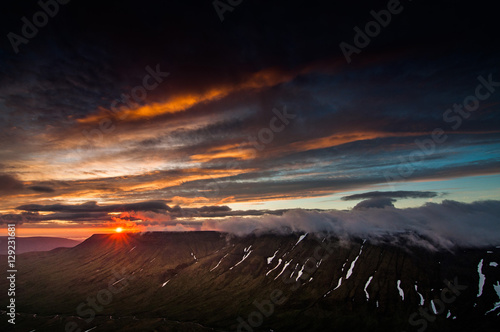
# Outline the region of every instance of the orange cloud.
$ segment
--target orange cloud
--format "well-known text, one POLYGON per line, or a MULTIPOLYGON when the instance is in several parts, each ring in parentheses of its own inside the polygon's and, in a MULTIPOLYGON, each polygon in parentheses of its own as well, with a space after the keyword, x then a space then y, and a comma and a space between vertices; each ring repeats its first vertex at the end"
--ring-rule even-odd
POLYGON ((290 144, 291 150, 298 151, 305 151, 326 148, 340 145, 352 142, 364 140, 369 140, 378 138, 395 137, 403 137, 421 135, 424 133, 399 133, 377 132, 356 132, 354 133, 339 133, 324 137, 313 139, 307 141, 301 142, 297 142, 290 144))
POLYGON ((225 97, 231 94, 242 90, 257 89, 273 86, 290 80, 298 74, 296 73, 288 73, 275 69, 265 69, 249 76, 248 79, 238 84, 228 84, 217 87, 211 88, 202 93, 187 93, 171 97, 163 102, 157 103, 153 103, 135 108, 124 107, 120 109, 109 110, 101 109, 99 113, 77 120, 80 124, 88 124, 97 123, 101 120, 109 116, 109 112, 115 113, 118 118, 122 120, 135 120, 145 118, 149 118, 171 113, 175 113, 184 111, 198 104, 217 100, 225 97))
POLYGON ((219 205, 225 204, 232 203, 236 202, 235 196, 228 196, 230 197, 226 197, 217 202, 217 204, 221 204, 219 205))
POLYGON ((172 198, 171 199, 172 205, 193 206, 207 204, 208 201, 209 203, 209 199, 205 197, 184 197, 176 196, 172 198))
POLYGON ((142 182, 139 184, 126 185, 121 187, 122 190, 129 191, 144 191, 161 189, 166 187, 177 186, 187 182, 209 179, 215 179, 227 177, 249 172, 254 171, 254 169, 237 169, 205 170, 197 168, 186 170, 186 175, 164 179, 160 179, 148 182, 142 182))
POLYGON ((120 213, 119 217, 112 217, 113 221, 121 226, 125 228, 133 228, 138 226, 137 221, 144 223, 159 223, 171 221, 171 217, 168 215, 162 213, 158 213, 150 211, 129 211, 120 213))
POLYGON ((232 145, 227 145, 213 148, 207 151, 208 153, 193 155, 189 157, 196 162, 208 162, 215 159, 224 158, 232 158, 242 160, 247 160, 255 158, 255 150, 251 148, 242 148, 243 145, 237 144, 230 144, 232 145))

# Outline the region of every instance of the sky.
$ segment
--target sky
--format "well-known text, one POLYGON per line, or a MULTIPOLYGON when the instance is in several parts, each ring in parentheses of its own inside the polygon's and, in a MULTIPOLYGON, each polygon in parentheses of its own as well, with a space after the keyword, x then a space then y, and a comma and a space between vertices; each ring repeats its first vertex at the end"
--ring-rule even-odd
MULTIPOLYGON (((487 1, 368 1, 353 4, 318 1, 62 1, 8 1, 0 3, 0 198, 0 224, 17 223, 19 236, 56 236, 83 239, 94 233, 108 233, 122 226, 126 231, 223 229, 228 231, 250 219, 253 226, 272 220, 302 213, 320 213, 331 219, 370 218, 381 211, 403 215, 430 210, 462 209, 495 215, 500 194, 500 48, 495 6, 487 1)), ((490 221, 479 239, 498 225, 490 221)))

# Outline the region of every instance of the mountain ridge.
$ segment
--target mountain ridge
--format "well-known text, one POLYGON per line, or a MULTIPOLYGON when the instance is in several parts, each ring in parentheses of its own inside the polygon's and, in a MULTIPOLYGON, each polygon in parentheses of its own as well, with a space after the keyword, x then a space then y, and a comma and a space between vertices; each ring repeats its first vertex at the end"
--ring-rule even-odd
MULTIPOLYGON (((65 238, 55 237, 47 237, 37 236, 35 237, 16 237, 16 254, 20 254, 28 252, 49 251, 58 248, 66 247, 67 248, 76 246, 83 241, 79 241, 65 238)), ((6 255, 8 251, 7 250, 7 246, 8 236, 0 236, 0 255, 6 255)))

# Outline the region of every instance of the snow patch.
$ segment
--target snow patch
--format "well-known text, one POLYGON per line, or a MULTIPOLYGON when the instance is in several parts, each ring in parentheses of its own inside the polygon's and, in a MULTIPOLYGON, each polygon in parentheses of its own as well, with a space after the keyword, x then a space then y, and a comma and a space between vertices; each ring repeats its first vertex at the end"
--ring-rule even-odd
POLYGON ((295 273, 295 270, 296 272, 299 265, 299 264, 298 262, 292 271, 291 275, 290 273, 290 278, 292 278, 295 273))
POLYGON ((301 235, 295 245, 296 246, 309 234, 307 233, 303 234, 305 235, 301 235))
POLYGON ((342 282, 342 279, 344 278, 340 277, 338 283, 338 284, 333 290, 333 291, 337 289, 341 286, 342 282))
POLYGON ((277 253, 278 253, 279 249, 273 254, 273 256, 267 258, 267 263, 268 265, 272 263, 273 259, 275 258, 277 253))
POLYGON ((343 273, 346 263, 348 262, 348 258, 345 263, 344 261, 344 263, 341 270, 343 273))
POLYGON ((351 276, 355 265, 362 252, 364 243, 363 241, 363 244, 360 249, 360 251, 358 255, 352 263, 346 275, 346 281, 351 276))
POLYGON ((253 251, 249 249, 253 246, 250 245, 249 247, 244 249, 245 254, 244 255, 242 259, 236 264, 232 267, 229 269, 231 270, 235 267, 242 263, 251 253, 253 251))
POLYGON ((121 279, 113 283, 112 285, 114 285, 120 282, 126 278, 121 278, 121 279))
POLYGON ((171 280, 170 279, 168 280, 167 281, 163 283, 161 287, 163 288, 166 284, 169 284, 167 283, 171 280))
POLYGON ((337 285, 334 289, 330 290, 324 295, 322 296, 325 297, 331 293, 333 291, 334 291, 340 287, 342 283, 342 279, 344 278, 340 277, 337 285))
POLYGON ((228 254, 226 253, 219 261, 215 267, 211 269, 210 268, 210 272, 214 270, 219 266, 222 261, 228 254))
POLYGON ((401 280, 397 280, 397 288, 402 299, 404 302, 404 292, 400 286, 401 286, 401 280))
POLYGON ((366 284, 365 283, 364 292, 365 292, 367 301, 369 301, 369 294, 367 290, 368 287, 370 283, 373 278, 373 276, 370 276, 366 284))
POLYGON ((485 281, 485 276, 482 272, 483 263, 483 259, 482 258, 478 265, 478 269, 477 270, 479 275, 479 279, 478 292, 477 297, 480 297, 482 294, 485 281))
MULTIPOLYGON (((499 302, 494 303, 494 308, 485 313, 485 315, 496 310, 496 309, 500 308, 500 282, 497 281, 497 284, 493 286, 497 295, 499 298, 499 302)), ((498 317, 498 314, 497 315, 498 317)))
POLYGON ((416 291, 420 298, 420 306, 423 306, 425 302, 424 298, 421 293, 418 292, 418 287, 416 283, 415 285, 415 291, 416 291))
POLYGON ((282 262, 282 259, 278 259, 278 264, 276 265, 277 266, 267 272, 266 275, 267 276, 273 271, 279 267, 282 262))
POLYGON ((435 315, 439 314, 438 313, 437 311, 433 300, 431 300, 431 304, 432 310, 435 315))
POLYGON ((297 275, 296 281, 298 281, 299 278, 303 275, 303 271, 305 267, 305 264, 304 264, 301 269, 298 273, 298 277, 297 275))
POLYGON ((289 262, 285 262, 285 263, 282 270, 274 279, 275 280, 284 272, 291 262, 291 259, 289 262))

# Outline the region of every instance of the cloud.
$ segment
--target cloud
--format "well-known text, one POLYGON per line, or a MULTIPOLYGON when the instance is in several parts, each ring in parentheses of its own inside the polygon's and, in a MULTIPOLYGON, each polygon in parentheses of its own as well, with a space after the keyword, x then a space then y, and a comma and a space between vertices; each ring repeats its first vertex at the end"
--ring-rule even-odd
POLYGON ((168 210, 171 208, 162 201, 149 201, 137 203, 119 204, 106 205, 100 206, 94 201, 90 201, 79 205, 66 205, 62 204, 46 205, 31 204, 19 206, 15 209, 24 211, 39 212, 43 211, 46 212, 69 212, 73 213, 82 212, 111 212, 134 211, 155 211, 168 210))
POLYGON ((224 205, 204 206, 196 208, 184 208, 178 205, 172 207, 166 204, 167 201, 149 201, 125 204, 99 205, 94 201, 90 201, 82 204, 72 205, 59 204, 47 205, 31 204, 19 206, 15 209, 24 211, 18 214, 8 214, 0 215, 0 223, 30 223, 35 224, 40 222, 53 221, 63 221, 78 224, 91 224, 97 226, 103 225, 112 222, 134 222, 138 225, 146 226, 157 225, 172 225, 174 220, 182 220, 182 223, 192 225, 202 225, 199 221, 193 222, 193 218, 222 218, 234 216, 259 216, 267 214, 276 215, 282 215, 286 210, 276 210, 272 211, 266 210, 240 210, 234 211, 229 207, 224 205), (38 212, 54 212, 41 214, 38 212))
POLYGON ((139 212, 132 211, 127 212, 123 212, 118 216, 113 216, 112 220, 117 223, 122 223, 135 222, 141 220, 140 224, 143 226, 164 225, 169 224, 172 220, 169 214, 152 212, 150 211, 137 211, 139 212))
POLYGON ((31 186, 27 188, 36 192, 49 193, 55 192, 56 191, 52 188, 47 186, 31 186))
POLYGON ((23 182, 22 182, 15 177, 10 175, 4 174, 0 174, 0 195, 6 195, 4 196, 16 194, 24 188, 23 182))
MULTIPOLYGON (((226 86, 219 86, 213 87, 202 93, 188 93, 172 97, 168 100, 160 103, 154 103, 147 105, 141 106, 135 109, 125 108, 120 113, 119 117, 129 120, 139 120, 186 111, 198 105, 221 99, 235 93, 246 90, 267 88, 289 81, 300 73, 298 72, 292 74, 269 68, 252 74, 242 82, 238 84, 231 83, 226 86)), ((110 110, 102 110, 100 114, 93 114, 86 118, 77 119, 79 123, 97 123, 101 120, 108 117, 111 112, 110 110)))
POLYGON ((374 191, 372 192, 368 192, 360 194, 356 194, 342 197, 341 199, 345 201, 366 199, 383 198, 403 199, 408 198, 433 198, 438 196, 439 194, 435 192, 429 191, 388 191, 384 192, 378 191, 374 191))
MULTIPOLYGON (((93 148, 77 153, 73 147, 87 142, 76 119, 82 119, 99 109, 109 107, 111 100, 105 103, 98 91, 115 96, 120 92, 103 90, 101 84, 94 88, 90 82, 104 82, 111 87, 112 74, 83 73, 83 78, 75 77, 76 65, 71 62, 63 73, 73 73, 68 86, 61 82, 53 90, 70 104, 84 105, 72 95, 87 96, 88 110, 77 111, 68 106, 42 122, 44 128, 17 130, 12 134, 23 148, 13 147, 3 162, 5 167, 21 167, 18 172, 28 179, 44 174, 46 181, 29 183, 31 187, 51 187, 59 198, 99 197, 102 202, 126 202, 178 197, 177 202, 183 205, 198 196, 205 201, 193 204, 216 204, 232 196, 234 202, 258 201, 322 196, 388 182, 386 174, 398 181, 412 181, 455 178, 485 174, 498 174, 500 162, 489 151, 500 141, 498 133, 489 132, 499 121, 494 117, 470 117, 464 125, 473 124, 477 132, 449 133, 449 140, 419 163, 411 164, 408 178, 400 176, 401 156, 407 156, 416 149, 414 141, 427 139, 429 130, 446 124, 435 119, 436 102, 456 98, 443 92, 426 90, 421 92, 432 97, 415 100, 417 88, 424 81, 409 79, 403 90, 395 65, 388 63, 377 64, 389 79, 380 81, 380 75, 355 68, 333 74, 324 70, 319 74, 305 74, 277 86, 233 92, 225 98, 206 101, 190 108, 189 112, 169 113, 156 117, 154 121, 116 121, 116 130, 105 135, 93 148), (272 109, 284 103, 297 117, 283 131, 275 134, 270 144, 259 144, 263 149, 257 152, 247 138, 257 138, 261 129, 266 128, 274 115, 272 109), (27 132, 36 133, 44 143, 41 147, 23 136, 27 132), (400 116, 399 110, 414 106, 420 110, 416 113, 406 112, 400 116), (398 98, 380 98, 379 95, 391 95, 398 90, 398 98), (364 76, 363 82, 350 78, 364 76), (28 162, 19 163, 20 156, 28 162)), ((403 70, 402 76, 410 76, 415 65, 407 59, 401 59, 403 70)), ((4 210, 21 204, 18 200, 10 197, 0 204, 4 210)), ((40 86, 47 86, 46 74, 33 67, 40 86)), ((453 80, 450 90, 460 90, 466 79, 453 80)), ((198 94, 211 88, 210 81, 203 81, 208 85, 194 88, 193 93, 198 94)), ((47 92, 45 108, 51 109, 55 101, 50 99, 55 94, 47 92)), ((187 88, 180 92, 168 92, 170 97, 191 92, 187 88)), ((429 64, 433 71, 445 70, 440 64, 429 64)), ((250 73, 238 74, 238 82, 243 83, 250 73)), ((32 108, 19 102, 16 106, 30 112, 32 108)), ((437 76, 429 86, 436 86, 443 78, 437 76)), ((52 193, 34 190, 46 198, 52 193)), ((476 72, 473 60, 467 69, 476 72)), ((285 75, 291 75, 298 71, 293 69, 285 75)), ((498 102, 493 95, 492 105, 498 102)), ((127 84, 137 84, 127 79, 127 84)), ((22 119, 32 119, 26 114, 22 119)), ((99 128, 94 124, 89 130, 99 128)), ((162 102, 161 98, 151 103, 162 102)), ((253 72, 267 72, 263 69, 253 72)))
POLYGON ((373 208, 377 208, 394 207, 393 203, 397 200, 393 198, 381 197, 377 197, 379 198, 373 198, 366 200, 362 201, 356 205, 353 209, 355 210, 373 208))
POLYGON ((420 207, 414 208, 398 209, 388 206, 377 208, 355 209, 348 211, 333 210, 329 211, 311 211, 299 209, 290 210, 279 216, 273 215, 266 215, 255 218, 247 218, 235 217, 220 221, 208 220, 203 223, 203 230, 215 230, 232 233, 241 236, 253 233, 258 234, 271 233, 288 234, 293 232, 306 233, 326 233, 341 237, 359 237, 366 238, 375 243, 379 241, 397 243, 402 240, 411 245, 422 246, 431 250, 442 249, 451 249, 457 246, 470 247, 479 247, 500 245, 500 201, 481 201, 470 203, 462 203, 445 199, 442 203, 427 203, 420 207))

